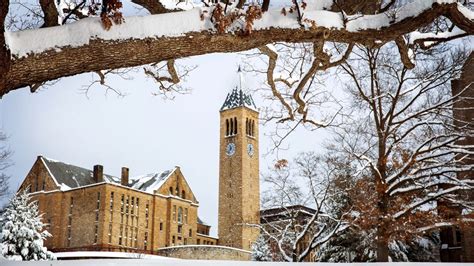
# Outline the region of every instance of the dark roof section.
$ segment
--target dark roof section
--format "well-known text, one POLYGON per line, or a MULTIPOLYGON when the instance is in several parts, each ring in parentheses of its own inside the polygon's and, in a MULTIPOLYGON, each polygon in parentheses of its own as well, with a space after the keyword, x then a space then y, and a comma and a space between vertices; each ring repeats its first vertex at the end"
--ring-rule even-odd
POLYGON ((199 216, 197 218, 197 222, 198 224, 207 225, 205 222, 201 220, 199 216))
MULTIPOLYGON (((93 177, 93 171, 88 169, 65 163, 40 156, 43 161, 58 185, 59 185, 61 190, 67 190, 94 184, 96 183, 93 177)), ((178 167, 158 173, 154 173, 146 175, 129 178, 129 183, 128 187, 150 193, 154 193, 155 190, 160 188, 177 168, 178 167)), ((103 174, 104 182, 110 183, 121 184, 121 178, 110 175, 103 174)))
POLYGON ((243 92, 242 89, 234 88, 227 96, 225 101, 220 110, 222 111, 235 108, 238 107, 247 107, 253 110, 257 110, 256 106, 251 95, 243 92))
MULTIPOLYGON (((75 188, 90 185, 95 183, 93 176, 93 171, 80 167, 73 165, 68 164, 50 159, 40 156, 49 170, 60 186, 63 184, 70 188, 75 188)), ((104 182, 111 182, 120 183, 120 178, 113 176, 104 174, 104 182)))
POLYGON ((260 211, 261 224, 269 223, 269 222, 285 220, 291 217, 298 219, 304 219, 313 216, 315 212, 316 214, 316 210, 302 205, 294 205, 290 206, 282 207, 266 209, 260 211))

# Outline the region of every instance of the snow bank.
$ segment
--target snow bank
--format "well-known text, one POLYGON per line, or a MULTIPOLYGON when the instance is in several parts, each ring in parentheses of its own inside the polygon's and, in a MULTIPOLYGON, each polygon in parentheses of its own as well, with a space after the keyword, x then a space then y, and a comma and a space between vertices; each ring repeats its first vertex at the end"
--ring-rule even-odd
MULTIPOLYGON (((157 261, 152 259, 110 259, 106 260, 90 259, 85 260, 52 261, 25 262, 11 261, 1 261, 2 266, 22 266, 27 265, 50 266, 88 266, 93 265, 126 266, 158 266, 156 265, 165 266, 207 266, 211 265, 216 266, 268 266, 272 265, 285 266, 290 266, 295 265, 294 263, 274 262, 233 261, 221 261, 199 260, 161 260, 157 265, 157 261)), ((411 263, 406 263, 325 263, 319 265, 330 266, 342 266, 346 265, 357 266, 438 266, 453 266, 453 263, 411 263)), ((298 263, 298 265, 318 265, 314 263, 298 263)), ((462 266, 474 266, 474 263, 463 263, 462 266)))
POLYGON ((53 254, 60 260, 66 259, 81 258, 109 258, 114 259, 112 258, 121 259, 141 259, 164 260, 179 260, 179 259, 153 255, 136 253, 118 252, 92 251, 78 251, 76 252, 59 252, 53 254))

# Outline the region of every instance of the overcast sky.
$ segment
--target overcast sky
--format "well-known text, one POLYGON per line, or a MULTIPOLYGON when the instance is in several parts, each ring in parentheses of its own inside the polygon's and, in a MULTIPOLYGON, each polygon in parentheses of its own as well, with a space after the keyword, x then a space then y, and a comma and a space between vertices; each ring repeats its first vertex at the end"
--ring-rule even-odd
MULTIPOLYGON (((191 73, 185 85, 193 90, 190 95, 179 95, 173 100, 165 100, 161 97, 152 95, 157 89, 157 85, 142 74, 137 74, 133 80, 125 81, 118 79, 112 79, 111 84, 129 95, 121 98, 112 93, 105 95, 103 88, 96 87, 91 90, 88 98, 81 92, 82 86, 88 84, 93 74, 85 74, 63 79, 51 86, 32 95, 27 88, 9 93, 0 100, 0 129, 9 136, 8 144, 13 152, 12 160, 15 165, 6 170, 12 177, 12 189, 16 190, 32 166, 37 156, 41 154, 47 157, 90 169, 96 164, 103 164, 105 173, 120 176, 120 167, 125 166, 130 167, 130 175, 133 176, 166 170, 178 164, 200 202, 199 216, 214 227, 212 233, 216 235, 218 192, 219 110, 228 92, 234 87, 238 80, 237 67, 241 61, 241 56, 233 54, 216 54, 196 57, 184 60, 186 64, 199 66, 191 73)), ((304 130, 298 130, 287 143, 291 143, 289 151, 280 151, 280 157, 290 158, 299 151, 317 150, 322 140, 320 131, 308 132, 304 130)), ((271 123, 260 131, 260 146, 262 153, 273 146, 265 134, 275 128, 271 123)), ((260 153, 260 172, 265 172, 275 159, 275 154, 264 157, 260 153)), ((247 74, 246 81, 250 86, 260 86, 255 79, 247 74)), ((256 96, 256 105, 261 104, 261 100, 256 96)))

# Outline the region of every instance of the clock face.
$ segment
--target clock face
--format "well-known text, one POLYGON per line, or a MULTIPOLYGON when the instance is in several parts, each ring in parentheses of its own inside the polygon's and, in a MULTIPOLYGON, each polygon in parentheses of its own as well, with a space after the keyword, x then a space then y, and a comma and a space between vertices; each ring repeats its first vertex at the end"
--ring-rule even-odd
POLYGON ((247 152, 249 156, 253 156, 254 152, 254 148, 252 144, 248 144, 247 147, 247 152))
POLYGON ((236 148, 234 143, 228 143, 226 147, 226 153, 228 156, 232 156, 235 152, 236 148))

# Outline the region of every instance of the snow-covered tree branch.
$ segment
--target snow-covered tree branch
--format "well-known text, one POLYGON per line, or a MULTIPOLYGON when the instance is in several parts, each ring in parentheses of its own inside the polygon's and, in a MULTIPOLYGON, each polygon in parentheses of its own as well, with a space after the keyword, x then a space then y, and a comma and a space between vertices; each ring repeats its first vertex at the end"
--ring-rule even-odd
MULTIPOLYGON (((83 5, 80 1, 73 1, 76 5, 68 9, 56 4, 58 16, 75 13, 76 22, 53 27, 55 14, 52 1, 42 0, 41 5, 44 15, 44 27, 14 32, 8 31, 0 35, 0 96, 19 88, 82 73, 136 66, 197 55, 219 52, 235 52, 248 50, 276 42, 300 43, 307 42, 335 42, 349 44, 359 44, 369 47, 380 46, 386 43, 397 41, 403 63, 411 66, 408 56, 413 47, 423 45, 436 38, 436 42, 448 41, 458 36, 472 35, 474 29, 473 12, 455 1, 425 0, 415 0, 411 3, 396 1, 392 4, 383 4, 384 1, 366 0, 357 5, 350 1, 317 1, 305 3, 296 1, 283 9, 272 8, 269 1, 264 1, 263 6, 245 5, 245 1, 237 1, 233 4, 226 5, 209 3, 192 9, 176 1, 134 1, 156 15, 141 17, 125 17, 123 24, 120 11, 121 3, 116 0, 110 0, 103 7, 91 6, 89 14, 79 13, 77 7, 83 5), (451 26, 446 29, 440 29, 433 26, 433 22, 446 17, 451 26), (407 41, 401 40, 399 36, 412 34, 411 39, 407 41)), ((10 1, 3 1, 0 5, 0 22, 4 26, 10 1)), ((312 76, 309 71, 308 78, 312 76)))

